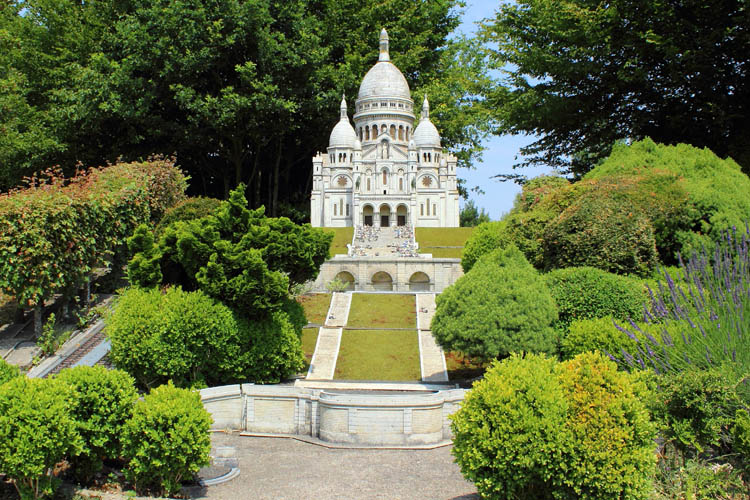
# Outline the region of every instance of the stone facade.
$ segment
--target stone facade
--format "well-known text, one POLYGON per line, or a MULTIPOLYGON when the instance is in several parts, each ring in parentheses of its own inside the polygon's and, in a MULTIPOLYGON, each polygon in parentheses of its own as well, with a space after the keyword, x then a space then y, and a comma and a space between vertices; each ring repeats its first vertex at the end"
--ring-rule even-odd
POLYGON ((464 274, 459 259, 449 258, 431 258, 431 254, 420 254, 420 257, 375 257, 361 258, 338 255, 323 264, 313 287, 314 291, 327 291, 326 285, 337 278, 341 281, 351 283, 350 290, 365 291, 428 292, 440 293, 464 274))
POLYGON ((347 394, 328 392, 324 390, 285 386, 257 386, 250 383, 210 388, 199 391, 204 405, 213 418, 212 429, 242 431, 252 433, 285 434, 308 436, 330 442, 379 446, 396 445, 427 445, 441 443, 452 439, 448 416, 456 411, 466 392, 463 388, 433 392, 416 392, 394 395, 373 393, 347 394))
POLYGON ((318 153, 313 159, 313 184, 311 196, 311 224, 315 227, 343 227, 365 225, 381 226, 410 225, 416 227, 458 227, 459 211, 455 156, 443 153, 439 133, 429 117, 429 102, 425 96, 419 122, 415 129, 414 105, 408 84, 398 68, 390 62, 388 34, 383 30, 380 37, 380 54, 378 63, 367 73, 361 83, 353 117, 354 127, 350 124, 345 98, 341 103, 339 121, 332 130, 326 154, 318 153))

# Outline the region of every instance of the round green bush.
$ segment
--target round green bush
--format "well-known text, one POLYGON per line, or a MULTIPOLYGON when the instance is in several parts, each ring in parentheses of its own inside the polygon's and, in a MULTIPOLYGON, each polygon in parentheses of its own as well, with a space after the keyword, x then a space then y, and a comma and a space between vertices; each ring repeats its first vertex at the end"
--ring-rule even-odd
POLYGON ((56 379, 30 379, 26 377, 16 377, 0 386, 0 470, 13 482, 22 498, 39 498, 52 495, 54 483, 51 474, 52 468, 67 455, 75 454, 81 449, 82 443, 77 424, 71 413, 75 400, 73 390, 65 383, 56 379))
POLYGON ((107 333, 112 345, 110 358, 115 366, 124 370, 134 377, 141 387, 153 387, 171 380, 178 386, 215 385, 242 382, 274 383, 295 373, 303 367, 300 320, 292 321, 285 310, 275 312, 262 319, 249 320, 233 312, 230 308, 200 291, 186 292, 177 286, 164 291, 130 288, 120 295, 112 312, 106 317, 107 333))
POLYGON ((579 354, 596 351, 609 353, 619 357, 622 347, 631 354, 636 344, 624 333, 615 328, 612 317, 608 317, 578 320, 572 321, 562 336, 560 343, 560 355, 563 360, 570 359, 579 354))
POLYGON ((541 355, 529 354, 525 358, 515 354, 501 362, 496 362, 466 395, 459 411, 451 417, 454 436, 453 453, 463 475, 475 484, 481 496, 485 498, 525 498, 542 500, 555 498, 554 493, 556 466, 561 462, 566 451, 564 445, 569 438, 565 427, 568 405, 555 373, 556 362, 541 355))
POLYGON ((210 215, 219 207, 221 200, 207 197, 190 197, 180 202, 166 211, 161 219, 156 226, 154 232, 157 237, 162 234, 164 229, 175 222, 195 220, 210 215))
POLYGON ((566 453, 558 471, 561 482, 557 497, 569 499, 648 499, 652 489, 656 463, 655 429, 640 394, 647 391, 634 376, 617 369, 617 365, 599 353, 585 353, 558 365, 558 380, 569 404, 566 425, 569 438, 566 453))
POLYGON ((102 459, 114 459, 119 457, 121 452, 120 437, 124 424, 131 417, 133 406, 138 397, 134 386, 135 380, 125 372, 118 370, 111 370, 98 366, 81 366, 62 370, 57 378, 74 388, 75 404, 71 409, 72 415, 78 423, 78 430, 83 440, 83 448, 71 461, 78 477, 82 479, 88 479, 102 468, 102 459))
POLYGON ((0 385, 1 385, 21 375, 18 367, 14 365, 9 364, 4 360, 0 359, 0 385))
POLYGON ((557 305, 560 323, 565 326, 575 320, 597 318, 611 316, 620 320, 637 319, 642 316, 646 296, 640 282, 634 279, 617 275, 592 267, 571 267, 551 271, 543 276, 557 305))
POLYGON ((461 263, 464 273, 469 272, 479 258, 499 248, 503 248, 509 244, 510 240, 506 232, 506 222, 502 221, 487 222, 480 224, 472 233, 466 242, 464 248, 461 258, 461 263))
POLYGON ((437 297, 437 305, 431 328, 438 343, 447 351, 458 351, 468 356, 489 359, 505 357, 512 352, 552 352, 554 348, 554 332, 550 325, 558 318, 553 299, 542 278, 513 244, 506 248, 496 250, 480 259, 469 272, 460 278, 437 297))
POLYGON ((565 500, 582 499, 613 499, 633 500, 649 498, 656 461, 653 426, 640 396, 647 390, 629 374, 617 370, 617 366, 599 354, 587 353, 561 364, 539 355, 514 356, 494 365, 467 395, 461 408, 452 418, 455 457, 465 477, 474 482, 481 495, 488 498, 524 498, 565 500))
POLYGON ((548 270, 576 266, 590 266, 618 274, 635 274, 641 276, 650 276, 658 261, 653 228, 648 218, 624 196, 598 191, 592 191, 584 194, 544 228, 543 239, 544 268, 548 270))
POLYGON ((140 401, 135 404, 132 418, 125 423, 122 438, 123 456, 129 462, 125 472, 126 476, 136 487, 140 491, 151 489, 166 495, 177 493, 180 489, 181 481, 191 479, 201 468, 209 463, 210 439, 208 434, 212 418, 203 407, 198 393, 174 387, 171 383, 154 389, 140 401))

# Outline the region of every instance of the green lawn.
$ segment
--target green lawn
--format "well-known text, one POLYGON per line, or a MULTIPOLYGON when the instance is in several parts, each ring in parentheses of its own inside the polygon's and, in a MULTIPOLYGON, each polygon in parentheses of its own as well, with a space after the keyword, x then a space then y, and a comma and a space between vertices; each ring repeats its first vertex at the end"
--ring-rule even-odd
POLYGON ((416 328, 416 308, 414 295, 386 294, 372 294, 354 293, 347 323, 347 327, 374 328, 416 328))
POLYGON ((415 381, 421 378, 417 331, 357 330, 343 330, 340 348, 335 371, 334 379, 345 380, 384 380, 415 381))
POLYGON ((319 328, 304 328, 302 332, 302 340, 301 338, 303 352, 305 357, 305 366, 304 370, 307 371, 309 367, 315 349, 319 331, 319 328))
POLYGON ((331 299, 331 294, 323 293, 312 293, 298 296, 297 301, 301 304, 305 311, 305 315, 309 323, 322 325, 325 321, 331 299))
POLYGON ((347 254, 347 249, 346 245, 352 242, 354 227, 345 227, 343 228, 323 228, 325 231, 334 233, 334 238, 331 244, 330 251, 331 256, 338 254, 347 254))
POLYGON ((460 258, 466 241, 470 236, 475 228, 472 227, 460 227, 456 228, 415 228, 415 239, 419 244, 419 251, 422 253, 430 253, 436 258, 460 258))

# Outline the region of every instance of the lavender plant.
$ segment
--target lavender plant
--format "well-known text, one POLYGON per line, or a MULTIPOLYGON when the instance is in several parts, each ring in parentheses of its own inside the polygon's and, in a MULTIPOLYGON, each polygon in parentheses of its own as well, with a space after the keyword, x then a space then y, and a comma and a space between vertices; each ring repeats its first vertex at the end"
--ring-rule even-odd
POLYGON ((628 325, 614 324, 634 342, 631 349, 621 349, 621 353, 608 353, 611 358, 630 368, 651 368, 657 373, 724 366, 739 380, 743 379, 746 393, 750 384, 750 262, 750 229, 746 224, 745 232, 738 235, 737 230, 727 231, 710 254, 704 247, 685 261, 680 257, 680 270, 675 277, 663 270, 663 281, 658 282, 658 290, 648 289, 650 300, 644 308, 643 328, 631 319, 628 325))

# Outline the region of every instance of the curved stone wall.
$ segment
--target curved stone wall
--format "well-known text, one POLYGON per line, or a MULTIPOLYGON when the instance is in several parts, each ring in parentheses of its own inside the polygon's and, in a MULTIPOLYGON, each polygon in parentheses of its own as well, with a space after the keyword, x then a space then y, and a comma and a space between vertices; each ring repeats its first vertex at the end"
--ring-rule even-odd
POLYGON ((384 394, 377 391, 363 392, 341 392, 285 386, 260 386, 244 384, 210 388, 199 391, 204 405, 214 419, 212 429, 243 431, 251 433, 289 434, 315 437, 328 442, 378 446, 397 445, 404 446, 437 444, 451 439, 448 416, 456 411, 466 392, 463 388, 433 392, 408 392, 396 394, 384 394))

